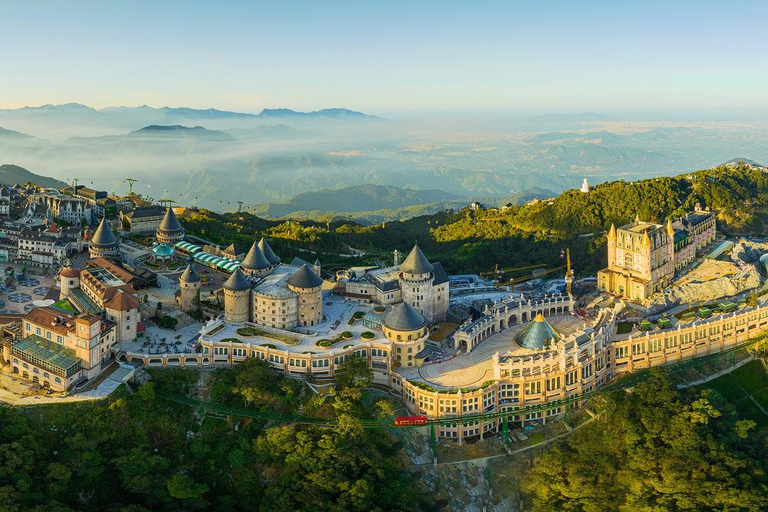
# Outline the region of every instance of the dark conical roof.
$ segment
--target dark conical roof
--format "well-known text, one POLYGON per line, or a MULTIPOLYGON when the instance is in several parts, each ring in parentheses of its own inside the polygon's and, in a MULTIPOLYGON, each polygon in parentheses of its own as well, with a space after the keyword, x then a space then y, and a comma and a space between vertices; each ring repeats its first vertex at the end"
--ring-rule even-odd
POLYGON ((179 281, 183 281, 191 283, 194 282, 198 282, 201 280, 199 275, 192 264, 189 264, 181 276, 179 281))
POLYGON ((103 218, 92 237, 90 243, 92 246, 101 247, 113 247, 117 245, 117 240, 105 218, 103 218))
POLYGON ((427 319, 409 304, 404 302, 394 308, 384 319, 382 323, 387 327, 393 330, 402 331, 412 331, 420 329, 427 325, 427 319))
POLYGON ((307 289, 311 288, 315 288, 322 285, 323 281, 308 265, 304 265, 288 279, 287 283, 294 287, 307 289))
POLYGON ((235 255, 236 256, 242 253, 242 251, 233 243, 232 242, 229 246, 222 251, 223 252, 235 255))
POLYGON ((262 237, 258 244, 258 246, 261 250, 266 259, 268 260, 271 265, 275 265, 281 262, 280 258, 276 256, 267 242, 265 238, 262 237))
POLYGON ((434 267, 427 259, 416 243, 410 253, 400 266, 400 270, 407 273, 416 274, 423 274, 431 272, 434 267))
POLYGON ((540 350, 545 348, 550 342, 551 338, 559 339, 559 335, 555 329, 551 326, 541 314, 538 314, 531 322, 516 338, 517 343, 522 347, 534 350, 540 350))
POLYGON ((158 228, 159 231, 170 233, 179 232, 183 232, 183 229, 172 208, 170 206, 167 210, 165 215, 158 228))
POLYGON ((242 291, 250 289, 251 285, 245 277, 238 267, 227 280, 223 285, 224 289, 232 291, 242 291))
POLYGON ((263 270, 271 267, 270 263, 255 241, 242 262, 240 267, 251 270, 263 270))

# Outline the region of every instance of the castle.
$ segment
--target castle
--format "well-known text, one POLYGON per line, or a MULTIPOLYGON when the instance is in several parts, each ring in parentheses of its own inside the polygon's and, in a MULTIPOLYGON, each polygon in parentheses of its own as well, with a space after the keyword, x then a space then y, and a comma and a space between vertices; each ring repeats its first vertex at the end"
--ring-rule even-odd
POLYGON ((662 290, 670 284, 676 272, 694 260, 697 251, 714 241, 716 234, 715 218, 711 213, 698 210, 674 221, 670 220, 664 225, 641 221, 638 215, 633 223, 617 228, 612 224, 607 237, 608 267, 598 272, 598 286, 600 290, 627 299, 641 301, 662 290))
POLYGON ((430 322, 444 321, 449 303, 449 287, 448 276, 440 263, 430 263, 416 243, 403 263, 384 268, 351 269, 340 275, 335 290, 344 297, 382 305, 396 304, 402 302, 409 304, 430 322))
MULTIPOLYGON (((317 325, 323 321, 322 279, 317 274, 318 268, 307 265, 292 265, 282 264, 264 238, 258 244, 254 243, 240 264, 223 285, 224 317, 227 323, 241 323, 250 322, 269 327, 286 330, 317 325)), ((182 308, 189 304, 191 295, 196 292, 195 284, 199 278, 192 268, 187 270, 180 279, 182 308)))

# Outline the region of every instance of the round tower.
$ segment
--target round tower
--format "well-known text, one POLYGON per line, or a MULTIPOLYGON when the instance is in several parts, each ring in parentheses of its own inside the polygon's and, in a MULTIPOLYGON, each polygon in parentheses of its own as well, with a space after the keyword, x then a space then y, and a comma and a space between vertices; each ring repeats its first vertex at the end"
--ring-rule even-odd
POLYGON ((193 265, 190 263, 179 279, 180 289, 180 307, 182 311, 187 312, 197 311, 199 308, 199 293, 201 285, 201 280, 193 265))
POLYGON ((89 242, 89 254, 91 258, 96 258, 101 257, 109 259, 116 258, 119 254, 119 241, 113 233, 106 219, 104 217, 89 242))
POLYGON ((255 276, 262 276, 268 274, 272 267, 272 265, 263 252, 259 245, 255 241, 241 263, 240 268, 244 275, 255 276))
POLYGON ((298 295, 298 324, 304 326, 312 326, 322 322, 323 317, 322 280, 308 265, 304 265, 288 279, 287 284, 289 289, 298 295))
POLYGON ((185 234, 184 230, 174 212, 170 206, 156 231, 156 238, 159 243, 164 243, 172 247, 178 242, 183 241, 185 234))
POLYGON ((80 271, 71 267, 65 267, 60 273, 60 294, 62 298, 68 297, 70 290, 79 288, 80 271))
POLYGON ((251 284, 245 278, 238 267, 223 285, 224 295, 224 301, 225 321, 231 323, 241 323, 249 321, 251 284))
POLYGON ((400 266, 400 286, 403 301, 411 306, 429 321, 433 321, 434 313, 434 299, 433 295, 434 267, 427 259, 416 244, 410 253, 400 266))

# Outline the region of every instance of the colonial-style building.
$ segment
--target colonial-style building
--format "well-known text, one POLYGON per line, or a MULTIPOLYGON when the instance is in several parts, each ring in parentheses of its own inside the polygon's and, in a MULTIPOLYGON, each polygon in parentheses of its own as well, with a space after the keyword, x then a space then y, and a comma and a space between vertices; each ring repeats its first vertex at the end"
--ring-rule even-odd
POLYGON ((157 205, 151 206, 142 206, 126 212, 120 212, 120 219, 122 227, 134 234, 153 234, 158 229, 166 214, 166 210, 162 207, 157 205))
POLYGON ((598 286, 602 291, 632 300, 642 301, 661 291, 671 283, 676 271, 692 261, 696 252, 714 240, 716 235, 714 216, 710 212, 696 211, 674 222, 669 221, 664 225, 640 221, 639 215, 633 223, 617 228, 612 224, 607 237, 608 267, 598 272, 598 286))
POLYGON ((115 276, 105 271, 85 270, 81 271, 68 267, 60 273, 60 296, 58 301, 47 307, 37 307, 22 317, 19 335, 3 343, 3 360, 11 365, 13 373, 49 388, 67 392, 79 383, 96 378, 108 365, 113 356, 113 349, 117 343, 136 339, 140 319, 139 304, 134 291, 115 276))

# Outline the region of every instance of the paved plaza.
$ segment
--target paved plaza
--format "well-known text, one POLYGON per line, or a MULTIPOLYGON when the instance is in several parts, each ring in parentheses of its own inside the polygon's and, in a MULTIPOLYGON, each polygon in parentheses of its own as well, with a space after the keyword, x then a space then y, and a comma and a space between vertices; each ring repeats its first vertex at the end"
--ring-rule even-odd
MULTIPOLYGON (((520 347, 514 339, 528 324, 519 324, 511 327, 493 335, 483 341, 469 354, 461 354, 445 362, 425 365, 413 368, 401 368, 397 371, 410 381, 420 380, 438 388, 452 389, 459 387, 475 387, 481 385, 485 381, 494 379, 492 364, 492 357, 497 352, 501 355, 512 353, 519 354, 532 351, 520 347)), ((583 327, 584 323, 581 319, 568 315, 560 315, 546 318, 563 338, 583 327)))
POLYGON ((7 286, 0 296, 0 313, 10 314, 19 313, 25 313, 31 311, 34 307, 33 301, 42 300, 52 287, 56 286, 53 278, 49 276, 37 276, 25 275, 24 277, 18 278, 14 278, 9 286, 7 286))

